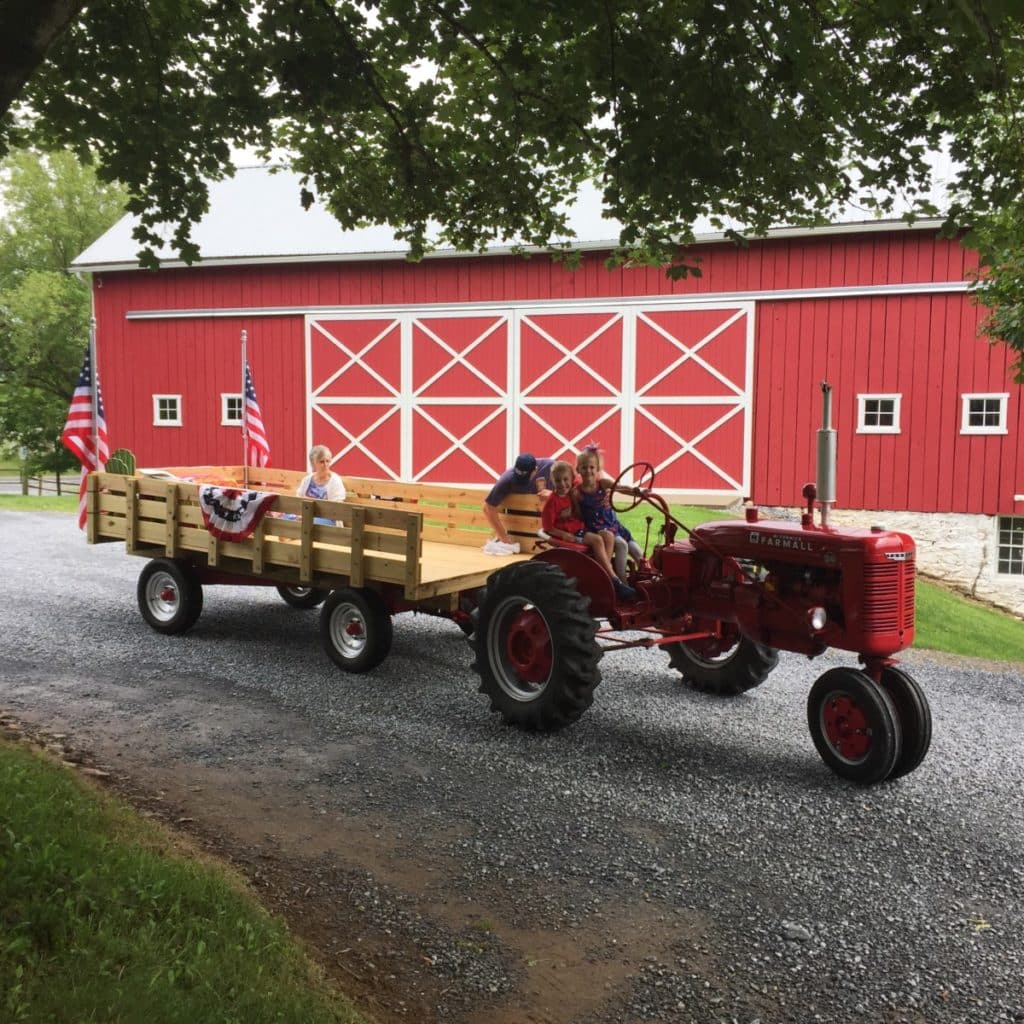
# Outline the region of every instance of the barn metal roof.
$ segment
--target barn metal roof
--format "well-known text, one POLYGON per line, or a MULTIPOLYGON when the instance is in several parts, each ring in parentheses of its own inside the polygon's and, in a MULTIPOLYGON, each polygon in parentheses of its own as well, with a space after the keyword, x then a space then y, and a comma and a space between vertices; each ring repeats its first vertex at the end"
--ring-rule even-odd
MULTIPOLYGON (((346 230, 317 202, 304 211, 300 202, 301 176, 286 168, 261 166, 238 168, 234 177, 209 184, 209 210, 191 231, 204 266, 393 259, 404 259, 409 247, 386 225, 346 230)), ((105 272, 137 269, 139 244, 131 235, 138 218, 127 214, 72 262, 71 270, 86 272, 105 272)), ((602 215, 600 198, 595 188, 583 191, 568 213, 573 247, 586 251, 611 249, 617 246, 620 224, 602 215)), ((817 228, 776 228, 767 233, 770 238, 841 233, 936 228, 942 221, 928 219, 909 225, 901 220, 847 221, 817 228)), ((157 253, 163 267, 187 266, 168 245, 157 253)), ((699 231, 697 243, 720 241, 725 237, 723 231, 699 231)), ((437 249, 428 258, 463 256, 467 254, 451 249, 437 249)), ((512 244, 489 247, 488 254, 497 255, 513 252, 512 244)))

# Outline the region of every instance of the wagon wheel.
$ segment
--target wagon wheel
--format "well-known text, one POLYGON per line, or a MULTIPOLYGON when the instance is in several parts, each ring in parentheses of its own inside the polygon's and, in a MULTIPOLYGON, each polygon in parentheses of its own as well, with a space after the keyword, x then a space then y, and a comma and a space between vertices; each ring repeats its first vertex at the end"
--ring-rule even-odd
POLYGON ((325 652, 343 670, 353 673, 366 672, 377 666, 387 655, 391 647, 393 631, 390 611, 378 592, 365 588, 342 588, 331 592, 324 603, 320 616, 320 633, 325 652))
POLYGON ((655 473, 654 467, 649 462, 636 462, 626 467, 614 481, 610 494, 610 501, 612 509, 618 513, 626 513, 639 505, 643 499, 643 493, 618 492, 617 489, 624 479, 633 470, 639 467, 640 473, 636 479, 635 492, 648 491, 653 488, 655 473), (625 493, 628 503, 616 504, 615 498, 617 493, 625 493))
POLYGON ((778 653, 776 649, 760 644, 742 635, 736 634, 730 637, 691 643, 678 642, 664 645, 668 652, 671 666, 680 672, 684 684, 695 690, 721 696, 736 696, 758 686, 765 681, 778 662, 778 653))
POLYGON ((896 710, 902 736, 902 750, 889 777, 894 779, 913 772, 923 761, 930 747, 932 735, 932 717, 927 697, 914 679, 902 670, 892 665, 882 669, 880 682, 892 701, 896 710))
POLYGON ((290 606, 297 609, 312 609, 323 603, 330 591, 310 587, 292 586, 277 586, 276 589, 281 598, 290 606))
POLYGON ((493 574, 489 579, 486 594, 480 606, 475 638, 476 659, 473 666, 481 678, 480 691, 490 697, 491 710, 500 713, 504 722, 527 730, 554 731, 575 722, 592 703, 594 690, 600 681, 598 662, 602 653, 595 640, 597 624, 588 613, 588 602, 557 565, 532 561, 514 565, 493 574))
POLYGON ((150 560, 142 569, 137 583, 137 600, 141 614, 152 629, 166 635, 177 635, 188 631, 197 621, 203 606, 203 590, 191 567, 186 563, 164 558, 150 560))
POLYGON ((831 669, 818 678, 809 693, 807 708, 808 724, 812 739, 821 757, 834 773, 853 782, 868 785, 882 781, 891 775, 900 757, 902 746, 899 716, 887 692, 862 671, 845 667, 831 669))

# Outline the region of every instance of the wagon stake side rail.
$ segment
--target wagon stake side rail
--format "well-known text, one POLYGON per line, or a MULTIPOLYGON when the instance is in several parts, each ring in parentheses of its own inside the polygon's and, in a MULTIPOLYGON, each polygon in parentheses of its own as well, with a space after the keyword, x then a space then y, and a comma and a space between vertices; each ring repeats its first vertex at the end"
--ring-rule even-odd
POLYGON ((406 601, 414 602, 436 591, 436 587, 425 588, 421 579, 423 513, 386 504, 373 508, 355 508, 340 502, 316 501, 279 493, 269 514, 260 519, 251 536, 244 539, 223 539, 206 528, 199 502, 200 483, 94 472, 88 479, 88 540, 93 543, 123 541, 129 554, 186 561, 196 573, 211 572, 207 582, 216 582, 212 569, 231 574, 236 581, 298 587, 384 586, 398 590, 406 601), (317 523, 315 519, 331 519, 331 525, 317 523))

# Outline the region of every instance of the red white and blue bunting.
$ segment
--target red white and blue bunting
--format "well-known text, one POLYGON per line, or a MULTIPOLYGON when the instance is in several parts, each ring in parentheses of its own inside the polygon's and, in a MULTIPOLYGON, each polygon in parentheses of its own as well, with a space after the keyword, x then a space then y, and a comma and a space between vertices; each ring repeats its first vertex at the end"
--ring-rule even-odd
POLYGON ((251 536, 259 522, 276 500, 277 493, 206 486, 200 486, 199 491, 199 505, 206 528, 213 536, 226 540, 243 540, 251 536))

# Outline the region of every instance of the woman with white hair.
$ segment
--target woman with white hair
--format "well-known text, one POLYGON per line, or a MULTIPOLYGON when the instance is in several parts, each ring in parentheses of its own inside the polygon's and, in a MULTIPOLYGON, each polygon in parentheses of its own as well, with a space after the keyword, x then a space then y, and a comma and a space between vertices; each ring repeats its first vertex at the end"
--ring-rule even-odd
MULTIPOLYGON (((346 491, 342 478, 331 470, 332 454, 326 445, 314 445, 309 452, 309 461, 311 472, 303 478, 296 491, 297 496, 332 501, 345 501, 346 491)), ((315 522, 326 524, 332 524, 334 520, 322 519, 318 517, 315 522)))

